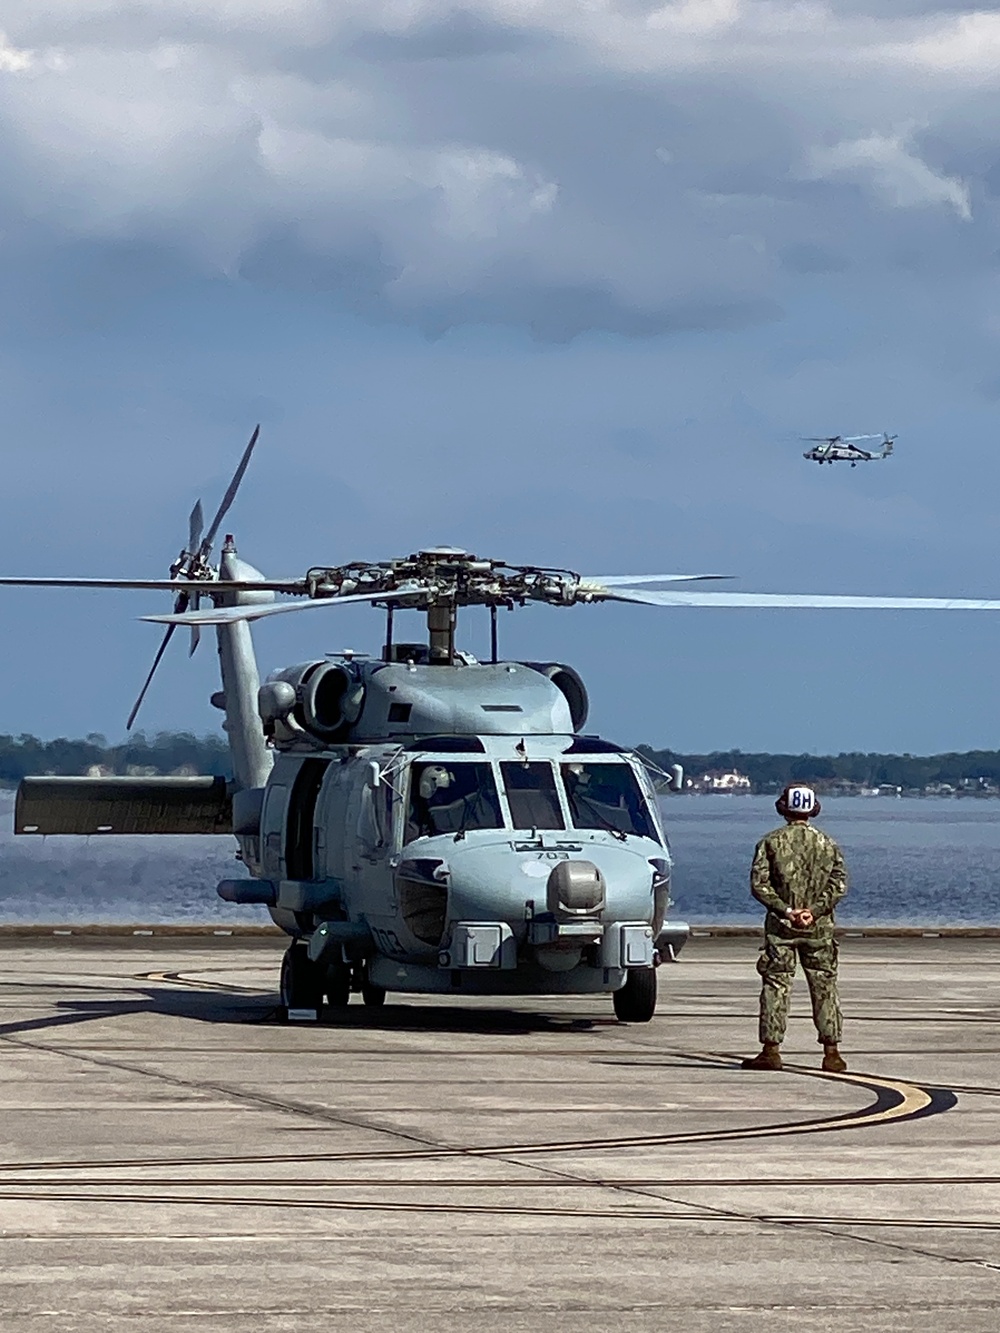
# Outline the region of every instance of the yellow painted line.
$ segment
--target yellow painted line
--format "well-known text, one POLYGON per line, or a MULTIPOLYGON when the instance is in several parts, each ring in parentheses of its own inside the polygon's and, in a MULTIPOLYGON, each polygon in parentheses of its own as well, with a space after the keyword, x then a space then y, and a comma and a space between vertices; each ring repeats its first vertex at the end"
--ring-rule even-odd
MULTIPOLYGON (((568 1152, 589 1152, 771 1138, 863 1128, 905 1120, 930 1110, 935 1097, 925 1088, 905 1081, 858 1073, 833 1074, 802 1065, 785 1063, 783 1072, 847 1084, 876 1094, 876 1104, 867 1109, 796 1122, 674 1134, 642 1135, 613 1138, 496 1145, 485 1147, 445 1147, 397 1153, 359 1153, 322 1155, 327 1160, 360 1160, 400 1156, 410 1160, 429 1160, 453 1157, 486 1158, 504 1155, 528 1156, 568 1152)), ((233 994, 238 988, 223 983, 185 978, 182 974, 160 971, 137 975, 134 979, 223 991, 233 994)), ((679 1057, 718 1066, 720 1061, 737 1062, 742 1058, 731 1052, 688 1052, 667 1048, 658 1054, 679 1057)), ((767 1078, 769 1072, 737 1070, 740 1077, 767 1078)))
MULTIPOLYGON (((889 1123, 914 1116, 929 1109, 935 1099, 925 1088, 902 1081, 857 1073, 833 1074, 803 1066, 785 1064, 785 1070, 790 1073, 848 1084, 896 1098, 891 1106, 882 1106, 883 1096, 879 1094, 875 1108, 787 1124, 742 1127, 668 1135, 643 1135, 604 1140, 570 1141, 464 1150, 464 1156, 487 1156, 503 1153, 523 1155, 557 1152, 663 1146, 775 1137, 861 1128, 889 1123)), ((695 1053, 672 1051, 670 1053, 717 1064, 720 1059, 730 1060, 739 1058, 729 1053, 695 1053)), ((741 1077, 751 1077, 750 1071, 739 1070, 741 1077)), ((755 1071, 753 1077, 766 1077, 767 1073, 755 1071)))

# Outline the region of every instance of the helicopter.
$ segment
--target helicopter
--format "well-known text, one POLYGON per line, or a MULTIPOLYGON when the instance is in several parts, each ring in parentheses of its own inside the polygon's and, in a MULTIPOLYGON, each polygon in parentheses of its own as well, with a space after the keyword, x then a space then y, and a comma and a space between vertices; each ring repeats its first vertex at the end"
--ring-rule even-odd
POLYGON ((803 437, 804 441, 815 443, 816 447, 804 453, 803 458, 822 464, 848 460, 853 468, 860 461, 873 461, 888 458, 893 452, 893 445, 898 436, 891 436, 884 432, 881 436, 868 434, 851 437, 836 435, 832 437, 803 437), (858 442, 866 440, 881 440, 881 448, 877 450, 867 450, 860 447, 858 442))
POLYGON ((130 728, 177 627, 189 628, 193 652, 207 626, 215 629, 222 686, 210 701, 222 712, 232 760, 232 781, 209 777, 27 777, 19 785, 14 812, 17 834, 231 834, 245 874, 220 881, 216 893, 230 904, 262 904, 290 941, 281 960, 279 1013, 293 1021, 335 1020, 356 992, 367 1006, 382 1006, 390 992, 463 996, 610 995, 619 1021, 648 1022, 656 1013, 658 965, 676 959, 691 931, 669 915, 672 860, 655 786, 680 789, 681 770, 663 773, 630 748, 585 732, 589 698, 581 676, 564 662, 503 660, 498 649, 498 613, 538 602, 562 608, 613 602, 665 607, 1000 610, 1000 601, 725 592, 648 587, 652 584, 696 584, 719 576, 689 573, 585 576, 567 569, 509 564, 448 546, 428 547, 398 559, 312 566, 302 578, 269 579, 240 557, 232 535, 225 536, 217 566, 211 552, 258 440, 257 428, 206 533, 200 500, 191 512, 187 541, 165 579, 0 577, 0 585, 128 589, 174 592, 173 611, 141 618, 167 627, 127 723, 130 728), (365 604, 384 614, 383 646, 376 657, 345 651, 278 668, 260 682, 250 625, 263 618, 365 604), (456 644, 458 614, 470 607, 487 607, 491 626, 489 660, 480 661, 456 644), (417 611, 425 617, 426 641, 401 641, 394 632, 400 611, 417 611))

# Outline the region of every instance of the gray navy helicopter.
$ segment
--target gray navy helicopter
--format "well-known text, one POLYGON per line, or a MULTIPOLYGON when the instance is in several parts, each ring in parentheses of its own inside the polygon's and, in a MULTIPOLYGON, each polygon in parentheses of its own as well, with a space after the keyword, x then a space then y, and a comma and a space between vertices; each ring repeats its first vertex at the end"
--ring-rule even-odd
POLYGON ((843 437, 838 435, 831 437, 803 437, 806 442, 814 443, 816 447, 802 454, 806 460, 815 461, 821 464, 847 460, 854 468, 859 461, 873 461, 885 459, 892 455, 894 442, 898 437, 883 432, 881 436, 868 434, 851 437, 843 437), (877 450, 860 448, 860 441, 881 439, 881 448, 877 450))
POLYGON ((187 777, 32 777, 21 781, 15 809, 15 832, 23 834, 233 834, 246 876, 221 881, 217 893, 233 904, 263 904, 290 940, 280 971, 281 1004, 293 1020, 335 1016, 357 990, 369 1006, 383 1005, 387 992, 490 996, 611 994, 619 1020, 647 1022, 655 1011, 658 964, 675 958, 690 931, 669 917, 671 857, 656 798, 655 777, 679 787, 682 775, 653 773, 636 752, 584 732, 588 708, 586 687, 572 667, 558 662, 503 661, 498 649, 497 612, 536 602, 563 607, 612 601, 666 607, 1000 610, 1000 601, 764 594, 652 589, 642 585, 699 581, 716 576, 679 574, 585 577, 569 570, 510 565, 451 547, 431 547, 396 560, 313 566, 302 578, 270 580, 240 558, 230 535, 213 567, 210 553, 258 439, 256 430, 209 529, 204 535, 200 501, 191 514, 188 540, 165 580, 3 577, 0 584, 173 591, 172 613, 142 617, 168 626, 127 725, 131 724, 177 626, 190 627, 193 649, 206 626, 216 631, 222 688, 211 700, 224 714, 234 779, 187 777), (377 658, 344 652, 277 669, 261 685, 249 625, 266 617, 367 603, 385 613, 384 647, 377 658), (457 613, 475 605, 490 609, 491 659, 482 663, 456 645, 457 613), (426 642, 398 642, 393 619, 399 610, 416 610, 426 616, 426 642))

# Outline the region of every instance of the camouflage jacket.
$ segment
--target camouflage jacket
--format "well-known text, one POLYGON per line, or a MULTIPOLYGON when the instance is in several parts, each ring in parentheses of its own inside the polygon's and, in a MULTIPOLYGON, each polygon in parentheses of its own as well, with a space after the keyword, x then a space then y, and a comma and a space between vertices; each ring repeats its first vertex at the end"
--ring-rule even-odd
POLYGON ((833 927, 835 906, 847 891, 847 876, 843 857, 836 843, 828 834, 808 823, 785 824, 769 833, 757 844, 751 871, 751 894, 768 909, 765 929, 784 936, 813 936, 829 933, 833 927), (787 908, 810 908, 815 918, 815 924, 807 930, 796 928, 784 915, 787 908))

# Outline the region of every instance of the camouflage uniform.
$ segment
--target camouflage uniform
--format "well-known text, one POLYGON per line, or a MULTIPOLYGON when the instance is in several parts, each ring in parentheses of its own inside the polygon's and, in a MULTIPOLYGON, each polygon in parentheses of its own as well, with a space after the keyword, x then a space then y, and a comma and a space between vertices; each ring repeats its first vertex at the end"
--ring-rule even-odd
POLYGON ((751 872, 751 893, 768 909, 764 929, 765 933, 757 968, 762 980, 759 1032, 760 1042, 780 1044, 784 1038, 796 958, 800 958, 810 990, 813 1016, 820 1042, 831 1044, 840 1043, 842 1022, 837 993, 838 946, 834 937, 834 909, 847 890, 846 868, 838 845, 825 833, 806 823, 789 823, 767 834, 757 845, 751 872), (787 909, 810 908, 815 918, 813 926, 804 929, 793 926, 784 914, 787 909))

